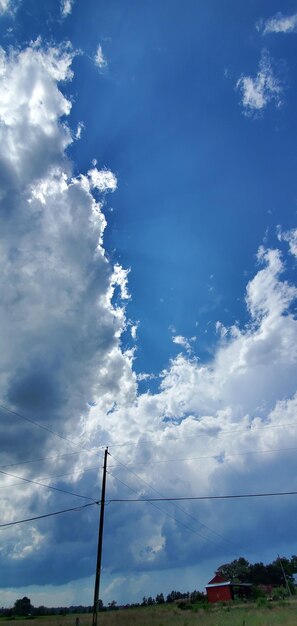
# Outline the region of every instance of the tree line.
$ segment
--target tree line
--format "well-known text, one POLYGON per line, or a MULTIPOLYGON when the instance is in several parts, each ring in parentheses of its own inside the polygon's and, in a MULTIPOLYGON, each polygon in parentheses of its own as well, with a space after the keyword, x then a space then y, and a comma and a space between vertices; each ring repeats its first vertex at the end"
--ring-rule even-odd
POLYGON ((64 607, 47 607, 42 605, 35 608, 31 603, 31 599, 25 596, 16 600, 13 607, 9 608, 0 607, 0 616, 12 618, 14 617, 34 617, 46 615, 59 615, 88 613, 92 613, 93 609, 93 606, 81 606, 83 605, 64 607))
POLYGON ((223 564, 217 569, 216 573, 233 582, 250 583, 255 586, 261 585, 282 586, 290 585, 294 588, 294 575, 297 574, 297 556, 293 555, 290 559, 283 557, 279 557, 266 565, 262 562, 257 562, 253 564, 249 563, 245 558, 241 557, 229 563, 223 564))
MULTIPOLYGON (((31 603, 31 599, 26 596, 16 600, 12 608, 0 608, 0 616, 5 617, 13 618, 14 616, 19 617, 35 617, 47 615, 59 615, 74 614, 93 613, 93 606, 81 606, 83 605, 64 607, 47 607, 42 605, 38 607, 34 607, 31 603)), ((155 604, 160 604, 171 603, 178 600, 188 600, 192 603, 205 600, 205 595, 197 591, 183 593, 178 591, 172 590, 165 598, 162 592, 154 597, 143 597, 142 602, 118 606, 116 601, 111 601, 105 607, 101 599, 99 601, 99 611, 117 610, 119 608, 127 608, 145 606, 149 606, 155 604)))

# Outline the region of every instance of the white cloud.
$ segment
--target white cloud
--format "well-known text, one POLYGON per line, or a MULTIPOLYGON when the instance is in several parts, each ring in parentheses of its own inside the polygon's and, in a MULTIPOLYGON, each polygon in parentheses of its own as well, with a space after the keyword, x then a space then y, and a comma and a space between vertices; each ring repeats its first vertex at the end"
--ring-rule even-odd
POLYGON ((192 343, 196 341, 196 337, 194 336, 190 338, 187 338, 181 335, 174 335, 172 338, 173 343, 174 343, 183 347, 187 352, 191 352, 192 350, 192 343))
POLYGON ((297 257, 297 229, 295 229, 295 228, 285 232, 282 232, 280 228, 278 230, 278 239, 281 241, 285 241, 289 243, 289 248, 290 252, 293 256, 297 257))
POLYGON ((36 550, 40 550, 44 541, 43 536, 33 525, 29 531, 29 537, 25 539, 24 533, 18 531, 16 532, 15 543, 11 556, 11 558, 18 561, 26 558, 32 553, 36 552, 36 550), (18 541, 18 533, 20 536, 20 541, 18 541))
POLYGON ((0 0, 0 13, 3 13, 8 10, 9 4, 9 0, 0 0))
POLYGON ((61 0, 61 14, 62 18, 65 18, 71 14, 74 3, 75 0, 61 0))
POLYGON ((88 171, 88 175, 90 178, 92 186, 102 192, 107 191, 115 191, 117 188, 117 180, 114 174, 110 170, 104 169, 100 171, 96 168, 94 168, 88 171))
MULTIPOLYGON (((3 463, 16 463, 36 457, 50 457, 41 464, 20 466, 15 476, 36 478, 71 470, 69 481, 79 481, 81 467, 96 465, 92 451, 94 441, 87 422, 88 406, 98 396, 106 399, 106 405, 119 401, 125 406, 135 391, 136 378, 132 372, 132 353, 120 351, 120 336, 125 327, 125 313, 119 297, 115 306, 112 299, 118 286, 119 294, 127 298, 127 271, 110 263, 103 248, 103 235, 106 223, 102 210, 103 202, 92 195, 92 188, 104 193, 116 189, 116 179, 111 172, 92 169, 88 175, 72 176, 71 163, 64 152, 74 139, 66 121, 71 109, 70 101, 61 93, 58 83, 72 78, 71 63, 74 54, 69 46, 44 47, 39 40, 22 51, 0 52, 0 246, 1 276, 0 331, 2 348, 0 358, 1 403, 83 445, 90 438, 91 453, 54 459, 62 453, 77 451, 76 447, 1 410, 0 433, 3 463)), ((32 558, 40 560, 41 544, 44 559, 50 556, 52 535, 46 526, 35 531, 25 526, 20 528, 15 552, 16 536, 7 530, 5 548, 0 553, 0 558, 7 564, 5 585, 15 583, 32 558), (13 564, 18 559, 18 575, 13 564)), ((1 499, 1 520, 6 521, 28 516, 28 511, 45 511, 50 506, 61 508, 58 494, 52 495, 42 488, 4 476, 1 484, 5 489, 1 499), (15 482, 12 500, 7 486, 15 482)), ((56 537, 59 550, 66 545, 62 538, 56 537)), ((69 506, 74 499, 68 496, 69 506)), ((59 524, 53 532, 59 533, 59 524)))
MULTIPOLYGON (((259 248, 258 260, 262 265, 247 286, 246 301, 251 320, 245 328, 228 329, 224 341, 220 342, 212 360, 207 365, 179 354, 163 373, 161 387, 157 393, 137 395, 131 371, 133 357, 131 353, 121 354, 117 346, 104 357, 98 374, 96 403, 83 421, 84 442, 110 443, 108 498, 135 495, 156 496, 154 489, 165 495, 210 495, 256 491, 286 490, 287 480, 295 490, 291 460, 295 453, 287 449, 296 445, 297 400, 296 387, 297 361, 297 322, 288 310, 296 297, 296 288, 281 278, 284 265, 279 250, 259 248), (128 468, 118 465, 118 459, 128 468)), ((162 580, 162 570, 167 569, 166 579, 173 586, 171 576, 178 576, 178 568, 188 568, 199 559, 202 566, 199 575, 199 585, 203 586, 215 566, 239 555, 227 541, 244 544, 243 553, 252 560, 260 560, 286 537, 286 551, 294 543, 294 503, 290 500, 282 503, 271 536, 267 537, 267 523, 275 513, 275 504, 267 501, 264 507, 253 502, 237 504, 236 508, 228 502, 215 506, 208 503, 201 505, 182 505, 182 510, 158 504, 164 513, 148 505, 135 509, 128 505, 110 504, 105 539, 105 548, 110 557, 104 571, 105 600, 127 600, 127 589, 121 578, 133 578, 133 569, 137 567, 140 578, 145 576, 146 588, 169 590, 162 580), (176 521, 194 529, 192 533, 176 521), (116 571, 117 589, 113 586, 116 571)), ((85 493, 89 484, 84 473, 75 486, 85 493)), ((86 458, 82 455, 75 467, 85 469, 86 458)), ((76 555, 87 548, 75 545, 76 555)), ((47 546, 48 538, 42 537, 43 545, 47 546)), ((196 586, 193 576, 188 586, 196 586)), ((35 559, 39 549, 37 544, 34 549, 35 559)), ((23 546, 30 545, 24 536, 23 546)), ((144 593, 140 587, 138 591, 139 598, 144 593)), ((95 464, 90 455, 88 464, 95 464)))
MULTIPOLYGON (((287 448, 296 446, 297 401, 296 386, 297 364, 297 322, 289 310, 297 295, 297 288, 281 279, 284 265, 279 250, 259 248, 258 261, 262 265, 247 286, 246 299, 250 320, 245 328, 234 327, 227 330, 209 364, 201 364, 197 359, 179 354, 163 373, 160 390, 153 394, 140 395, 124 409, 118 405, 113 412, 113 420, 105 416, 100 398, 90 415, 102 415, 101 427, 109 429, 110 459, 109 493, 129 497, 132 493, 112 478, 113 473, 142 496, 156 496, 154 489, 165 495, 195 495, 257 491, 286 490, 288 475, 292 485, 292 453, 287 448), (132 446, 112 447, 117 444, 133 442, 132 446), (117 458, 129 469, 117 466, 117 458), (136 478, 135 472, 145 483, 136 478)), ((275 545, 283 540, 285 523, 287 536, 287 550, 294 545, 293 526, 288 521, 296 507, 291 499, 280 514, 281 534, 275 526, 270 539, 265 535, 268 521, 273 513, 273 503, 266 502, 265 507, 251 503, 235 508, 221 503, 218 523, 217 508, 207 503, 201 507, 187 505, 187 511, 207 526, 196 525, 182 512, 173 508, 165 509, 170 515, 199 531, 215 544, 182 529, 176 521, 149 508, 139 511, 134 525, 132 510, 126 508, 126 524, 122 517, 107 540, 107 549, 114 547, 114 554, 119 554, 120 544, 125 546, 121 560, 123 572, 128 562, 145 572, 148 566, 155 576, 171 562, 182 567, 193 559, 215 556, 218 564, 236 556, 230 546, 211 531, 216 531, 231 541, 242 545, 243 533, 247 533, 247 542, 242 549, 247 557, 255 550, 254 560, 260 559, 265 549, 275 550, 275 545)), ((111 574, 114 568, 121 572, 118 555, 109 565, 111 574)), ((140 374, 139 380, 147 379, 140 374)))
POLYGON ((295 286, 289 284, 285 281, 280 281, 279 277, 283 270, 283 265, 279 250, 267 250, 261 246, 258 253, 258 260, 266 265, 264 269, 258 272, 254 279, 248 284, 247 291, 247 304, 251 314, 254 319, 264 319, 266 315, 270 319, 279 317, 294 299, 297 294, 297 290, 295 286))
POLYGON ((132 340, 133 338, 134 342, 137 338, 137 333, 140 321, 136 321, 133 325, 133 323, 131 323, 131 328, 130 328, 132 340))
POLYGON ((75 139, 79 140, 81 137, 83 129, 84 131, 85 126, 83 122, 79 122, 77 126, 77 128, 75 134, 75 139))
POLYGON ((137 374, 137 380, 140 381, 155 380, 153 379, 159 378, 159 376, 155 374, 151 373, 142 372, 142 373, 137 374))
POLYGON ((118 264, 115 264, 111 281, 111 286, 113 291, 117 285, 120 289, 121 297, 124 300, 128 300, 130 297, 128 290, 128 278, 129 270, 125 270, 123 267, 118 264))
POLYGON ((284 16, 280 11, 276 15, 266 20, 262 20, 257 27, 264 35, 274 33, 297 33, 297 13, 289 16, 284 16))
POLYGON ((14 15, 19 4, 21 0, 0 0, 0 16, 4 14, 5 13, 7 13, 13 16, 14 15))
POLYGON ((272 60, 268 52, 264 49, 259 65, 259 70, 255 78, 248 76, 241 76, 236 85, 236 89, 240 91, 242 95, 242 104, 245 114, 249 115, 261 112, 271 101, 276 107, 280 107, 282 103, 283 85, 282 81, 276 72, 273 66, 272 60))
POLYGON ((103 54, 103 52, 101 44, 99 44, 94 58, 94 62, 96 66, 102 70, 106 68, 107 66, 107 62, 103 54))
POLYGON ((222 338, 226 337, 226 336, 228 333, 228 329, 219 321, 217 321, 215 325, 216 331, 220 336, 222 338))

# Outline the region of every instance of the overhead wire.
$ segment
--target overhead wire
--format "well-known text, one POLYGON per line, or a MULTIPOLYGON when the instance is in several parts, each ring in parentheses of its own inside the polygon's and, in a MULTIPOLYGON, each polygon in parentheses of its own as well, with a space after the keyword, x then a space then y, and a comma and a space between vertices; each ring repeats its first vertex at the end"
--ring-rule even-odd
MULTIPOLYGON (((199 520, 190 514, 180 506, 174 503, 172 503, 173 506, 182 512, 197 523, 201 525, 208 530, 219 537, 222 540, 228 543, 237 548, 232 542, 219 533, 218 533, 204 523, 199 520)), ((156 493, 162 498, 163 496, 157 489, 150 484, 124 464, 120 462, 120 464, 138 479, 146 485, 152 490, 156 493)), ((112 455, 110 454, 111 458, 116 458, 112 455)))
MULTIPOLYGON (((218 545, 218 542, 206 537, 199 532, 197 531, 185 524, 169 513, 155 504, 155 502, 149 502, 153 507, 157 509, 163 514, 173 520, 177 523, 196 535, 205 540, 215 544, 216 545, 218 545)), ((125 483, 117 477, 108 471, 109 476, 110 475, 133 492, 136 493, 138 492, 125 483)), ((112 500, 108 502, 111 504, 112 500)))
POLYGON ((79 444, 55 431, 47 426, 43 425, 36 421, 20 413, 9 408, 2 404, 0 404, 0 409, 1 409, 20 418, 53 435, 65 441, 70 444, 75 446, 85 451, 92 452, 92 450, 82 446, 79 444))
MULTIPOLYGON (((203 536, 197 531, 188 526, 156 505, 155 502, 167 502, 188 501, 217 500, 234 499, 253 498, 272 497, 297 495, 297 491, 290 491, 286 492, 268 492, 260 493, 238 494, 233 494, 213 496, 190 496, 170 497, 148 498, 111 498, 105 501, 108 504, 113 503, 144 502, 149 503, 159 510, 164 514, 195 534, 199 535, 202 539, 214 543, 218 543, 207 537, 203 536)), ((0 529, 18 524, 45 518, 72 511, 78 511, 95 504, 99 505, 100 501, 92 499, 92 502, 78 507, 74 507, 50 513, 5 523, 0 525, 0 529)), ((138 493, 133 489, 110 472, 108 473, 126 487, 133 492, 138 493)), ((142 478, 136 475, 138 479, 146 483, 142 478)), ((28 482, 34 482, 28 479, 22 479, 28 482)), ((152 489, 156 491, 151 485, 147 485, 152 489)), ((207 528, 213 532, 210 528, 203 524, 207 528)), ((135 473, 127 468, 132 474, 135 473)), ((79 494, 71 494, 76 496, 79 494)), ((221 538, 226 539, 219 535, 221 538)), ((47 487, 47 485, 41 485, 47 487)), ((5 472, 0 472, 5 474, 5 472)))
POLYGON ((90 503, 76 507, 66 509, 33 517, 14 521, 0 524, 0 528, 8 527, 27 522, 46 518, 58 515, 69 512, 80 511, 86 508, 100 503, 99 501, 95 501, 90 503))
MULTIPOLYGON (((16 476, 16 475, 0 470, 0 473, 17 478, 22 481, 31 483, 60 492, 90 500, 95 501, 95 499, 90 497, 75 493, 59 488, 44 484, 39 481, 16 476)), ((182 522, 159 507, 152 502, 150 503, 166 515, 177 522, 207 541, 217 543, 186 525, 182 522)), ((175 507, 201 525, 215 534, 221 539, 230 543, 229 540, 224 537, 190 514, 179 506, 174 504, 175 507)), ((124 467, 139 480, 141 481, 158 494, 162 496, 154 487, 123 464, 120 464, 124 467)), ((109 472, 109 474, 132 491, 136 493, 136 491, 117 477, 109 472)), ((61 475, 48 477, 49 478, 57 478, 70 474, 63 474, 61 475)), ((99 467, 94 467, 92 468, 87 468, 84 471, 99 469, 99 467)))
MULTIPOLYGON (((179 501, 212 500, 251 498, 287 496, 297 495, 297 491, 244 494, 236 494, 217 496, 164 497, 153 487, 136 474, 126 465, 115 459, 118 463, 124 467, 162 497, 156 498, 114 498, 107 501, 108 503, 125 502, 148 502, 192 532, 194 532, 207 541, 213 541, 203 536, 164 511, 155 504, 157 502, 169 502, 174 503, 179 501)), ((12 414, 20 418, 77 447, 84 451, 91 452, 95 451, 92 449, 86 448, 50 428, 39 423, 34 420, 8 408, 0 403, 0 409, 12 414)), ((274 425, 251 428, 250 426, 244 429, 220 432, 215 435, 208 433, 202 433, 196 436, 196 438, 205 437, 219 437, 231 434, 246 432, 251 434, 255 431, 273 428, 281 428, 289 426, 296 426, 297 422, 285 424, 274 425)), ((92 502, 85 506, 89 506, 98 503, 93 497, 78 494, 45 484, 1 471, 0 473, 16 478, 19 480, 34 484, 70 495, 91 500, 92 502)), ((0 524, 0 528, 6 526, 51 516, 70 511, 79 510, 85 507, 78 507, 69 509, 6 524, 0 524)), ((196 457, 180 459, 168 459, 143 463, 141 465, 147 465, 170 462, 186 461, 203 459, 208 458, 216 458, 220 455, 218 454, 206 457, 196 457)), ((250 451, 242 453, 227 454, 227 457, 236 456, 242 456, 252 454, 259 454, 283 451, 296 450, 296 448, 285 448, 281 449, 277 449, 257 451, 250 451)), ((127 442, 120 444, 108 444, 112 447, 118 446, 150 444, 155 444, 154 440, 143 440, 136 442, 127 442)), ((184 513, 202 525, 225 541, 229 541, 221 535, 193 517, 177 505, 176 506, 184 513)), ((31 460, 24 462, 24 464, 48 459, 48 456, 43 458, 31 460)), ((184 436, 174 437, 170 440, 193 438, 193 434, 191 437, 184 436)), ((133 489, 124 483, 125 486, 133 491, 133 489)), ((139 465, 140 464, 129 464, 130 466, 139 465)), ((112 476, 121 482, 117 476, 112 476)), ((69 456, 65 454, 60 456, 69 456)))
POLYGON ((231 494, 219 496, 190 496, 174 497, 152 498, 142 498, 134 499, 116 498, 110 499, 107 501, 111 503, 130 502, 152 502, 165 501, 169 502, 184 501, 221 500, 228 499, 235 499, 258 498, 267 497, 288 496, 297 495, 297 491, 291 491, 287 492, 272 492, 264 493, 242 494, 231 494))
MULTIPOLYGON (((41 480, 52 480, 56 478, 61 478, 67 476, 73 475, 74 471, 72 470, 71 472, 63 473, 64 474, 54 475, 44 476, 39 479, 41 480)), ((88 468, 80 470, 79 469, 79 474, 81 474, 85 473, 89 471, 93 471, 98 469, 102 466, 96 466, 94 467, 88 468)), ((20 481, 19 483, 10 483, 6 485, 2 485, 1 484, 0 489, 4 489, 9 487, 21 485, 20 481)), ((13 476, 13 475, 6 472, 1 472, 1 470, 0 469, 0 473, 6 473, 6 475, 10 475, 13 476)), ((24 480, 24 479, 20 477, 20 480, 24 480)))
POLYGON ((15 478, 16 478, 22 481, 40 486, 46 488, 56 491, 60 492, 77 497, 94 501, 96 500, 93 497, 81 495, 81 494, 74 493, 67 490, 56 487, 42 483, 41 482, 26 478, 22 477, 0 470, 0 474, 1 474, 15 478))
POLYGON ((24 465, 36 462, 46 461, 47 460, 51 460, 55 461, 61 458, 67 457, 79 454, 81 452, 77 451, 75 452, 67 453, 59 455, 46 457, 40 457, 35 459, 31 459, 15 463, 7 464, 0 465, 0 469, 18 466, 24 465))

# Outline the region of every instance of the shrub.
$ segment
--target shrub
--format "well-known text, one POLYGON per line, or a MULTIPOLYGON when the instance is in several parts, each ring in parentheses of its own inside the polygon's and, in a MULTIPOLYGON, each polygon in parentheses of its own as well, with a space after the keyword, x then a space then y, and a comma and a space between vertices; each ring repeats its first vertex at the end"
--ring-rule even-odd
POLYGON ((257 586, 253 586, 252 589, 252 593, 255 599, 266 597, 265 593, 263 589, 257 586))
POLYGON ((273 600, 276 600, 283 599, 288 596, 288 591, 283 587, 278 587, 273 590, 273 600))
POLYGON ((265 597, 259 597, 257 600, 257 606, 260 608, 266 606, 267 606, 267 598, 265 597))
POLYGON ((190 603, 186 600, 180 600, 177 604, 178 608, 182 610, 191 610, 193 607, 191 603, 190 603))

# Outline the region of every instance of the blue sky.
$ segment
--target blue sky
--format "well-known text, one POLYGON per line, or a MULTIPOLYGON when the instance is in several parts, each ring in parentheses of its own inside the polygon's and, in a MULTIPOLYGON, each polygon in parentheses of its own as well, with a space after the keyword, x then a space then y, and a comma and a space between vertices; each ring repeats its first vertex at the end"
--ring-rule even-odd
MULTIPOLYGON (((151 485, 166 497, 295 490, 296 406, 296 206, 297 6, 295 2, 211 1, 75 1, 0 0, 1 69, 0 84, 1 319, 1 413, 2 467, 3 492, 1 520, 6 523, 70 507, 99 496, 103 447, 110 444, 108 498, 153 496, 151 485), (84 496, 83 500, 23 480, 40 482, 84 496)), ((169 505, 110 504, 107 513, 102 585, 103 601, 127 602, 174 588, 203 588, 219 564, 241 555, 253 561, 293 555, 295 500, 289 496, 280 503, 273 499, 260 502, 186 503, 181 511, 169 505)), ((33 604, 91 604, 98 507, 91 507, 82 512, 2 529, 7 541, 0 554, 3 604, 12 604, 21 593, 30 595, 33 604)))

